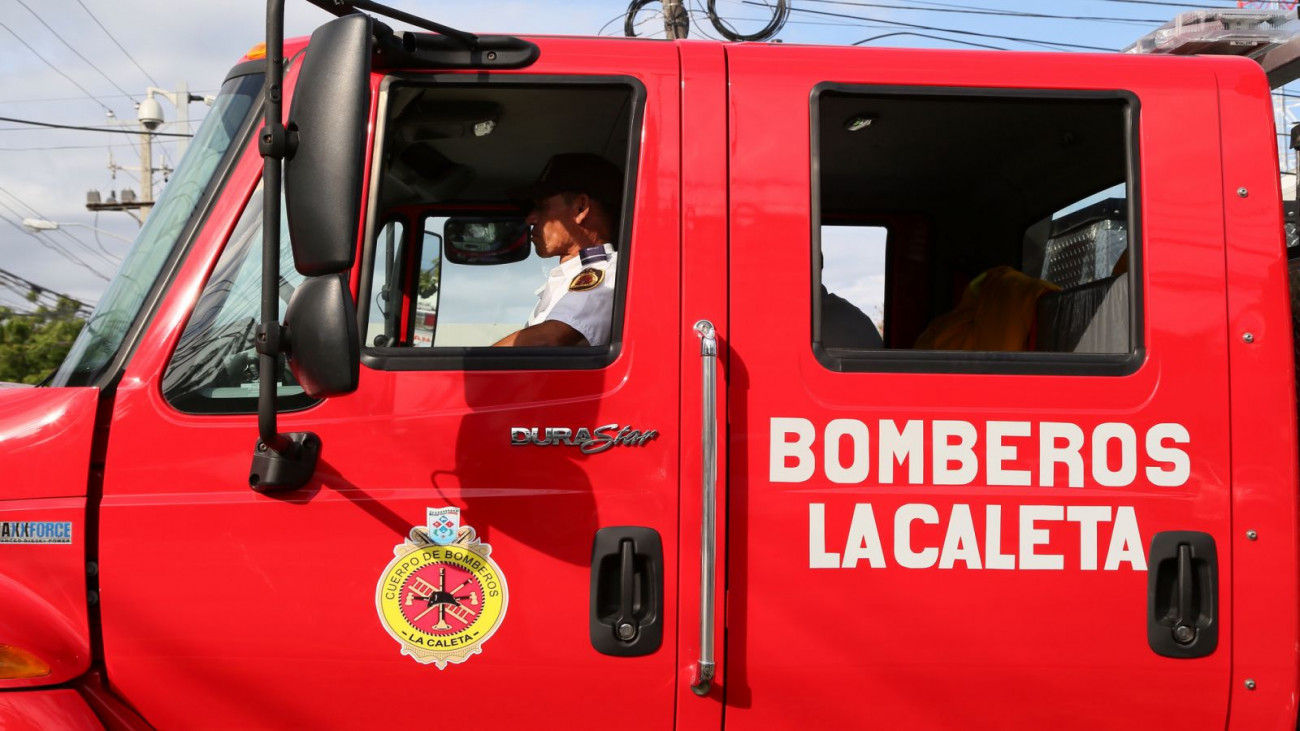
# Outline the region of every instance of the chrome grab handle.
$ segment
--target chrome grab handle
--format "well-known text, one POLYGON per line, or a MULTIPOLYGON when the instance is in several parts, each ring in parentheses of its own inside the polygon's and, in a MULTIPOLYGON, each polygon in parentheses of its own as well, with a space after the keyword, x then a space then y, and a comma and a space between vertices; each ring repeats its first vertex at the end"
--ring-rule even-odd
POLYGON ((715 663, 713 654, 715 610, 714 596, 715 592, 716 517, 717 429, 716 398, 717 376, 717 343, 714 326, 710 321, 702 319, 695 324, 694 329, 701 341, 702 377, 702 496, 700 604, 700 656, 693 673, 691 691, 700 696, 705 696, 710 692, 715 671, 715 663))

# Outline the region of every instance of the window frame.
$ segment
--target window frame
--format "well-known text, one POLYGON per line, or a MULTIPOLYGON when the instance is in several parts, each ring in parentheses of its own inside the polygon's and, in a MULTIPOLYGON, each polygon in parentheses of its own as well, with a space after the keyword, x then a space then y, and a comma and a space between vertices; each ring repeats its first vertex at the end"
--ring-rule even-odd
POLYGON ((387 142, 389 89, 395 84, 431 87, 461 85, 480 87, 497 85, 570 87, 593 86, 625 86, 630 95, 629 142, 623 165, 625 183, 619 221, 617 274, 610 344, 602 346, 570 347, 431 347, 427 348, 362 346, 360 363, 369 368, 382 371, 599 370, 615 362, 622 349, 630 255, 645 115, 648 94, 642 81, 629 75, 573 76, 554 74, 517 74, 489 75, 444 73, 426 74, 402 73, 387 75, 381 80, 377 103, 375 140, 372 154, 362 254, 357 283, 358 302, 368 303, 357 311, 358 325, 364 329, 368 320, 376 225, 378 192, 382 177, 382 153, 387 142))
MULTIPOLYGON (((1138 94, 1128 90, 1015 89, 976 87, 876 85, 824 82, 815 85, 810 94, 810 230, 811 262, 817 262, 821 254, 821 162, 820 157, 821 97, 828 93, 870 96, 974 98, 1054 101, 1117 100, 1124 102, 1125 182, 1127 189, 1128 243, 1130 286, 1129 314, 1131 349, 1128 353, 1064 353, 1042 352, 948 351, 900 349, 860 350, 823 347, 820 342, 821 306, 820 302, 821 268, 810 265, 811 347, 815 359, 827 370, 843 373, 907 373, 1017 375, 1080 375, 1122 377, 1136 373, 1146 360, 1142 243, 1141 168, 1139 141, 1141 106, 1138 94)), ((888 309, 892 286, 887 267, 886 305, 888 309)))

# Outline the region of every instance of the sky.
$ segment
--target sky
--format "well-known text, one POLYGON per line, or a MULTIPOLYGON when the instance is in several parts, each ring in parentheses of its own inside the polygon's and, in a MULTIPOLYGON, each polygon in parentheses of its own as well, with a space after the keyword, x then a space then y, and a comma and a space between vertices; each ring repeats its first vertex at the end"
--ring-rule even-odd
MULTIPOLYGON (((195 94, 214 94, 230 66, 264 36, 264 4, 256 0, 0 0, 0 118, 138 132, 136 105, 151 85, 171 91, 183 84, 195 94)), ((140 191, 139 135, 45 128, 0 119, 0 305, 28 309, 11 277, 93 304, 107 286, 139 226, 124 212, 91 213, 85 209, 87 191, 140 191), (28 218, 58 222, 59 230, 32 233, 21 225, 28 218)), ((789 43, 957 48, 978 44, 1008 51, 1117 51, 1185 9, 1237 7, 1235 0, 1207 0, 1200 5, 1154 0, 793 0, 787 22, 776 38, 789 43)), ((471 3, 388 0, 403 10, 472 32, 622 35, 626 0, 477 0, 471 3)), ((717 12, 741 32, 753 32, 765 25, 771 0, 716 0, 717 12)), ((332 16, 304 2, 287 0, 287 35, 305 35, 332 16)), ((691 38, 716 36, 703 11, 703 0, 684 0, 691 11, 691 38)), ((178 158, 176 138, 155 138, 153 166, 174 167, 178 158)), ((638 27, 646 36, 663 34, 657 3, 637 16, 638 27)), ((167 122, 159 132, 185 132, 170 101, 159 99, 167 122)), ((208 109, 202 102, 190 104, 191 130, 208 109)), ((164 183, 164 173, 154 173, 155 197, 164 183)))

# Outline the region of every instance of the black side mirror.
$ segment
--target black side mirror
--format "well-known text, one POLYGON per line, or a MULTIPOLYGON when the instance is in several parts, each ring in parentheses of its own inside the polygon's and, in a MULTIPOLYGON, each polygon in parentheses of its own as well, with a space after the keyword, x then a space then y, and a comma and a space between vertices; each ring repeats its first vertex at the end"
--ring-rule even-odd
POLYGON ((295 377, 308 395, 317 398, 346 394, 357 389, 359 378, 359 347, 356 309, 345 275, 311 277, 295 290, 286 309, 285 322, 289 332, 289 365, 295 377))
POLYGON ((312 35, 297 83, 288 123, 289 145, 284 170, 285 203, 295 266, 304 276, 341 273, 353 265, 360 218, 360 205, 371 97, 369 84, 371 63, 372 20, 364 14, 352 14, 329 22, 312 35))
POLYGON ((454 264, 473 265, 489 265, 513 263, 527 258, 531 250, 529 237, 530 227, 518 216, 451 217, 445 222, 442 236, 446 259, 454 264))

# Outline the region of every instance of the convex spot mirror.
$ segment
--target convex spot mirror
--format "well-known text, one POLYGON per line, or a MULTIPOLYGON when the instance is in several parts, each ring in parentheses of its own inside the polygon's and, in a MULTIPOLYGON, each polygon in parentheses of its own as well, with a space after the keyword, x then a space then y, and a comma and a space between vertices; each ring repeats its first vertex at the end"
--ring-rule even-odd
POLYGON ((289 334, 289 365, 299 384, 310 397, 319 398, 347 394, 357 389, 359 378, 360 349, 355 305, 344 274, 310 278, 295 290, 286 309, 285 321, 289 334))
POLYGON ((520 216, 477 216, 473 217, 453 217, 446 220, 443 229, 443 240, 446 259, 454 264, 473 265, 492 265, 513 263, 526 259, 531 251, 529 232, 530 228, 520 216))

